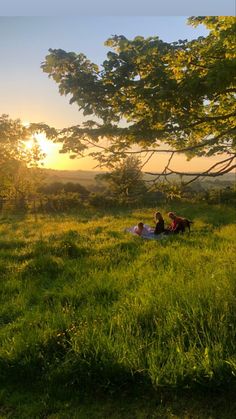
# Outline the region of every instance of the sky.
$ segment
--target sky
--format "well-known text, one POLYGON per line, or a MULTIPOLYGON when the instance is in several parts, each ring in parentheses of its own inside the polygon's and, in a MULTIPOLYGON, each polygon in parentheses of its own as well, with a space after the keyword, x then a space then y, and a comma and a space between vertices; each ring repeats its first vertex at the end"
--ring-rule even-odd
POLYGON ((14 16, 30 16, 39 15, 43 16, 47 15, 56 16, 54 15, 70 16, 77 14, 87 16, 135 16, 143 16, 148 15, 165 16, 204 15, 234 15, 235 11, 235 0, 147 0, 143 1, 131 0, 70 0, 5 0, 1 0, 1 15, 14 16))
MULTIPOLYGON (((205 27, 201 26, 194 28, 186 24, 187 17, 181 16, 109 16, 41 17, 37 16, 31 17, 9 17, 0 16, 0 55, 1 59, 0 74, 0 114, 9 114, 11 118, 19 118, 23 121, 38 122, 44 122, 57 128, 61 128, 81 123, 83 119, 82 113, 78 112, 76 105, 69 105, 69 98, 60 96, 57 85, 42 72, 40 65, 44 60, 49 48, 60 48, 67 51, 82 52, 95 63, 100 64, 105 60, 108 48, 104 46, 104 41, 113 34, 122 34, 129 38, 141 35, 145 37, 155 35, 168 42, 180 39, 193 39, 207 34, 205 27)), ((97 164, 89 158, 76 160, 70 160, 66 155, 58 154, 58 146, 48 147, 48 156, 44 163, 46 167, 62 169, 92 169, 97 164)), ((165 165, 166 157, 162 155, 148 163, 147 170, 160 170, 165 165)), ((190 171, 201 170, 208 167, 209 162, 202 159, 192 159, 190 171)), ((175 169, 189 170, 189 163, 185 163, 185 158, 177 156, 175 162, 175 169)))

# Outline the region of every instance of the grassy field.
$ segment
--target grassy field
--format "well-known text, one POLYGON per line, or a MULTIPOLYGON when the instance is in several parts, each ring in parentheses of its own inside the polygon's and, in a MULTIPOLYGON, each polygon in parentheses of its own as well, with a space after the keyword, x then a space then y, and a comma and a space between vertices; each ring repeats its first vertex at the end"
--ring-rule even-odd
MULTIPOLYGON (((236 322, 235 239, 236 233, 234 208, 184 204, 173 205, 171 209, 194 220, 193 233, 150 242, 126 233, 124 229, 141 221, 153 225, 153 209, 125 210, 103 214, 90 210, 74 215, 46 216, 0 219, 0 326, 0 418, 7 418, 169 418, 236 418, 236 405, 234 400, 236 376, 236 322)), ((167 208, 161 209, 166 218, 167 208)))

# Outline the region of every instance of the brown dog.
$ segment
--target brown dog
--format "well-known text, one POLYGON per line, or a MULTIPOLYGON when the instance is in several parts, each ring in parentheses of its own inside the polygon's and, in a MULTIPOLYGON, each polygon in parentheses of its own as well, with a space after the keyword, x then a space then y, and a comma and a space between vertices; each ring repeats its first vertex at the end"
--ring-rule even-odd
POLYGON ((193 225, 193 221, 188 220, 187 218, 182 218, 181 216, 181 222, 179 223, 179 227, 182 232, 184 232, 186 227, 187 229, 188 227, 189 234, 190 232, 190 227, 192 223, 193 225))

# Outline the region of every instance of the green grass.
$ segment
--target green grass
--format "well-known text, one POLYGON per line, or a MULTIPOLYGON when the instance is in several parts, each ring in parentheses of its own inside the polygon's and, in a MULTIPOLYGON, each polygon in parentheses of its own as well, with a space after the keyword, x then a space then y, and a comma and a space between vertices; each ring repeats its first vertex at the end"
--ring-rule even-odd
POLYGON ((195 220, 192 233, 166 238, 161 241, 147 241, 124 232, 125 228, 140 221, 152 224, 153 209, 119 211, 108 214, 89 211, 76 215, 28 217, 24 219, 2 219, 0 223, 0 326, 0 407, 0 417, 38 418, 85 417, 165 418, 174 417, 236 417, 236 407, 232 400, 236 374, 236 329, 235 234, 235 211, 229 208, 178 204, 172 209, 195 220))

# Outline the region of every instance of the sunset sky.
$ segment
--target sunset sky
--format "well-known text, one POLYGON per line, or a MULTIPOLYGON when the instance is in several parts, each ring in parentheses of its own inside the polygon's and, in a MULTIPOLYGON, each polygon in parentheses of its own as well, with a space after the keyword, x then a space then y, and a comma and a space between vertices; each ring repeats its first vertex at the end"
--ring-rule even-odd
MULTIPOLYGON (((54 127, 59 128, 77 124, 83 122, 83 115, 77 109, 77 105, 69 105, 69 97, 60 96, 57 85, 40 69, 40 65, 44 60, 49 48, 60 48, 67 51, 82 52, 86 54, 88 58, 98 64, 102 63, 106 57, 108 50, 104 45, 104 41, 113 34, 122 34, 129 38, 141 35, 145 37, 157 35, 162 39, 169 42, 181 39, 192 39, 208 33, 204 27, 193 28, 186 24, 187 17, 161 16, 146 17, 118 16, 113 17, 107 16, 81 16, 73 17, 0 17, 0 54, 1 58, 0 77, 0 115, 4 113, 13 118, 19 118, 25 122, 44 122, 54 127)), ((45 167, 57 169, 92 169, 96 164, 91 158, 70 160, 65 154, 58 154, 58 145, 46 144, 42 141, 48 156, 45 161, 45 167)), ((177 155, 172 166, 177 170, 199 171, 209 166, 216 159, 193 159, 190 163, 185 161, 185 157, 177 155)), ((162 169, 166 161, 167 155, 159 155, 150 162, 146 169, 158 171, 162 169)))

